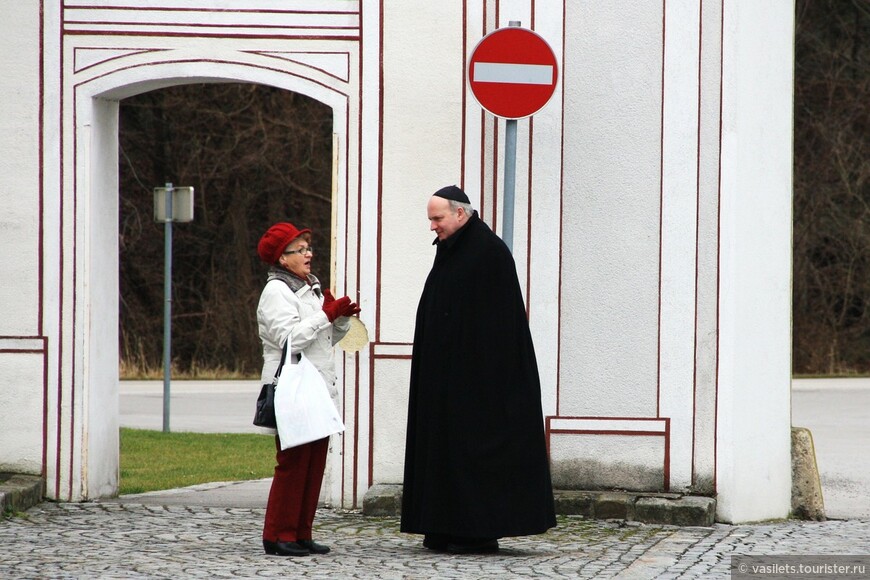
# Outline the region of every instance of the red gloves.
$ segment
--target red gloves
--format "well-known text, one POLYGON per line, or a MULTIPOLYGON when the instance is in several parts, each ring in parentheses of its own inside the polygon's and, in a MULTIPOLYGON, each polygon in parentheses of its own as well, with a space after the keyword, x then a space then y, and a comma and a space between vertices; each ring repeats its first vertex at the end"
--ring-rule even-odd
POLYGON ((355 303, 351 302, 350 298, 346 296, 338 299, 334 298, 328 289, 323 291, 324 297, 323 310, 331 323, 337 318, 343 316, 352 316, 358 314, 360 310, 359 306, 355 303))
POLYGON ((361 310, 358 304, 351 302, 349 306, 345 311, 344 316, 354 316, 360 313, 361 310))

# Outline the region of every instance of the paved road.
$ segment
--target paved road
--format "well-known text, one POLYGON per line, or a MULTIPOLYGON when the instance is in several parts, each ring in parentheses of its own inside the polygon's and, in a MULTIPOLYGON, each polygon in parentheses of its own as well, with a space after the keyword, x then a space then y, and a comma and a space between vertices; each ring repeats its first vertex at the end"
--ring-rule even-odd
MULTIPOLYGON (((276 577, 337 579, 546 578, 792 578, 798 575, 731 576, 731 563, 742 555, 786 554, 780 564, 814 563, 831 565, 821 555, 839 555, 835 563, 864 565, 864 574, 812 577, 865 578, 870 576, 870 519, 865 517, 821 522, 790 521, 753 525, 682 528, 631 523, 590 521, 577 517, 560 517, 558 527, 541 536, 505 539, 498 555, 460 556, 433 553, 422 548, 418 537, 399 533, 396 518, 366 518, 356 513, 321 508, 315 521, 316 539, 332 546, 332 554, 302 558, 266 557, 262 552, 260 537, 268 479, 251 482, 218 483, 89 503, 45 503, 0 522, 0 578, 249 578, 276 577)), ((795 389, 794 424, 813 428, 823 476, 836 483, 838 474, 864 488, 855 492, 867 504, 867 473, 855 473, 854 452, 867 454, 866 396, 870 389, 854 383, 829 386, 799 383, 795 389), (843 409, 856 412, 827 417, 843 409)), ((244 430, 251 401, 251 385, 224 385, 226 396, 209 389, 207 403, 181 403, 189 396, 196 402, 194 383, 185 388, 179 382, 173 407, 177 431, 225 421, 228 428, 244 430), (223 407, 221 400, 234 400, 232 413, 223 407)), ((131 383, 122 389, 122 425, 160 429, 161 396, 139 391, 131 383), (139 423, 143 405, 155 406, 158 417, 139 423)))
POLYGON ((459 556, 431 552, 422 548, 418 537, 399 533, 396 518, 365 518, 356 513, 320 510, 315 521, 316 539, 333 547, 330 555, 299 558, 267 557, 261 551, 260 536, 264 510, 260 508, 143 505, 134 503, 103 502, 80 504, 42 504, 19 516, 0 521, 0 578, 247 578, 396 579, 623 578, 729 578, 732 556, 746 554, 852 554, 851 558, 838 558, 838 563, 856 562, 854 555, 864 555, 860 561, 870 572, 870 521, 786 522, 765 525, 717 526, 709 528, 682 528, 590 521, 575 517, 559 519, 559 526, 545 535, 503 540, 499 554, 459 556))
MULTIPOLYGON (((832 518, 870 517, 870 436, 870 379, 803 379, 793 381, 793 425, 811 429, 813 435, 827 513, 832 518)), ((251 422, 253 404, 260 387, 258 381, 175 381, 171 383, 170 428, 174 431, 217 432, 258 432, 251 422)), ((125 381, 120 385, 121 426, 158 430, 162 429, 163 384, 159 381, 125 381)))
POLYGON ((792 425, 807 428, 812 432, 827 514, 831 518, 870 518, 870 430, 870 379, 804 379, 793 381, 792 400, 792 425))
MULTIPOLYGON (((254 405, 261 386, 258 381, 170 381, 170 431, 177 431, 237 433, 254 433, 258 430, 252 424, 254 405)), ((142 429, 163 430, 163 394, 164 386, 162 381, 122 381, 120 385, 120 426, 142 429)))

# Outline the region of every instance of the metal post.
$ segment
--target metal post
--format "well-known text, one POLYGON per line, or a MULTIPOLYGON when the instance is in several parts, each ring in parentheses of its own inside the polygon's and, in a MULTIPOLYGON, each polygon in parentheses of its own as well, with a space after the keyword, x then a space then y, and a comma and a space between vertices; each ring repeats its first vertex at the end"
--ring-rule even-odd
POLYGON ((504 188, 502 239, 512 253, 515 195, 516 167, 517 119, 507 119, 505 127, 504 188))
MULTIPOLYGON (((516 181, 516 158, 517 136, 517 119, 506 119, 505 128, 504 180, 503 220, 502 227, 502 239, 512 253, 513 245, 514 215, 516 181)), ((509 27, 521 27, 521 21, 509 21, 509 27)))
POLYGON ((164 295, 165 299, 164 306, 164 325, 163 372, 164 376, 163 399, 163 432, 170 432, 170 399, 171 355, 171 319, 172 237, 173 205, 173 188, 172 183, 166 183, 166 219, 164 232, 165 236, 164 249, 164 295))

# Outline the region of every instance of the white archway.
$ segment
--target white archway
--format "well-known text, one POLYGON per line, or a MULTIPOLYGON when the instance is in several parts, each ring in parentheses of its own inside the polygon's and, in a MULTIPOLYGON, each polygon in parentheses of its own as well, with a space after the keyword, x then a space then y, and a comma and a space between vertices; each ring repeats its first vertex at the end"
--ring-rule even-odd
MULTIPOLYGON (((73 138, 63 146, 61 207, 73 208, 72 251, 62 253, 66 271, 72 274, 74 317, 84 323, 73 323, 71 377, 73 393, 79 393, 79 404, 70 406, 72 472, 69 499, 90 499, 117 494, 119 479, 118 356, 118 113, 120 100, 140 93, 182 84, 240 82, 268 85, 306 95, 328 105, 333 111, 334 154, 333 183, 333 234, 348 230, 349 157, 347 144, 352 135, 350 109, 355 106, 348 98, 349 83, 326 70, 281 59, 279 68, 272 57, 237 52, 234 59, 217 60, 180 51, 164 51, 145 59, 141 53, 113 58, 82 71, 90 73, 70 87, 74 113, 63 121, 73 138), (80 449, 80 464, 74 449, 80 449)), ((334 280, 343 285, 347 272, 347 253, 339 246, 333 254, 334 280)), ((324 485, 327 497, 340 499, 342 482, 329 480, 324 485)), ((65 497, 64 489, 51 490, 51 483, 62 478, 49 476, 49 497, 65 497)), ((340 473, 341 456, 337 454, 330 459, 331 470, 340 473)))

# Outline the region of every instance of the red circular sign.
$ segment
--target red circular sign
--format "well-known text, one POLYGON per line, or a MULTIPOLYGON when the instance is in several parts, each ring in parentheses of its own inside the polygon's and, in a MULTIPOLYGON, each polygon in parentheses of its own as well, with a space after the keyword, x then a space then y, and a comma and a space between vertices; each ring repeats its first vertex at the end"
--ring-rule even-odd
POLYGON ((518 27, 509 27, 499 29, 485 36, 472 51, 468 68, 469 82, 473 95, 483 108, 496 116, 511 119, 528 117, 539 111, 549 100, 554 92, 558 77, 558 70, 555 55, 549 45, 541 36, 530 30, 518 27))

